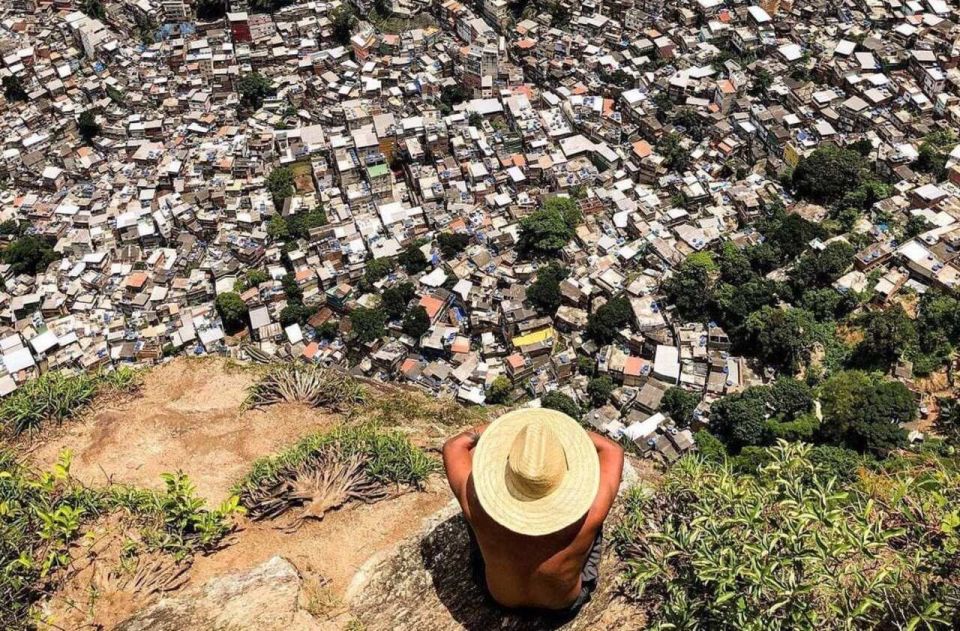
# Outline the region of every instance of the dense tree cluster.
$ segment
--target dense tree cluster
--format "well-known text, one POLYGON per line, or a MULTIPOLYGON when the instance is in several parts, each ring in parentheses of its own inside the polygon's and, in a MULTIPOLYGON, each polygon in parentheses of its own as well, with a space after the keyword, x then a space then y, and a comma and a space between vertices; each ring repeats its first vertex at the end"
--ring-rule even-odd
POLYGON ((607 302, 589 316, 586 330, 587 336, 601 345, 608 344, 614 340, 619 331, 633 321, 634 315, 630 301, 624 297, 618 297, 607 302))
POLYGON ((294 182, 292 170, 288 167, 277 167, 271 171, 266 180, 266 187, 272 196, 275 207, 279 211, 283 206, 284 201, 294 195, 294 182))
POLYGON ((10 265, 14 274, 22 274, 35 275, 46 270, 52 262, 59 259, 60 255, 53 249, 56 242, 54 238, 49 236, 39 236, 31 234, 23 234, 3 251, 3 261, 10 265))
POLYGON ((246 304, 238 294, 234 292, 226 292, 218 295, 215 301, 215 306, 228 333, 234 333, 246 326, 248 309, 246 304))
POLYGON ((541 267, 537 270, 536 280, 525 290, 527 299, 539 313, 546 315, 553 315, 561 304, 560 282, 565 278, 567 273, 565 269, 554 261, 549 264, 541 267))
POLYGON ((240 102, 243 107, 253 110, 259 109, 267 96, 271 96, 275 93, 275 89, 271 80, 256 72, 252 72, 241 77, 237 84, 237 89, 240 95, 240 102))
POLYGON ((573 236, 574 229, 581 219, 581 214, 575 202, 569 198, 554 197, 547 200, 543 207, 520 220, 519 250, 529 256, 540 256, 555 257, 573 236))
POLYGON ((558 391, 552 391, 541 397, 541 405, 545 408, 557 410, 566 414, 574 419, 579 420, 582 413, 576 402, 570 396, 558 391))

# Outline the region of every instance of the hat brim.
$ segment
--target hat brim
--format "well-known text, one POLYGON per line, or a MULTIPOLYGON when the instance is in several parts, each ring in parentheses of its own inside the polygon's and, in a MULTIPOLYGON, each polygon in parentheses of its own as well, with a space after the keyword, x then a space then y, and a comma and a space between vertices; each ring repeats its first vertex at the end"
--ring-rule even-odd
POLYGON ((596 448, 586 432, 576 421, 559 411, 542 408, 516 410, 499 417, 482 433, 473 455, 473 481, 478 500, 483 509, 494 521, 516 533, 533 536, 545 535, 556 532, 574 523, 585 515, 592 505, 599 487, 600 469, 596 448), (532 420, 543 422, 553 431, 563 448, 566 458, 567 471, 557 489, 545 497, 533 500, 526 500, 516 497, 511 493, 507 480, 507 467, 510 450, 518 433, 532 420))

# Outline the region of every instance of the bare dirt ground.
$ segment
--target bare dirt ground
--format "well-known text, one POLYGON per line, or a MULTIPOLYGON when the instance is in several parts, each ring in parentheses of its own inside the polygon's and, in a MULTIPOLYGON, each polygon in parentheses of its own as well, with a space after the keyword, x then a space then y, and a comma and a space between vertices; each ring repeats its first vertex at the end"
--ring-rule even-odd
MULTIPOLYGON (((125 400, 101 402, 92 412, 29 445, 30 459, 40 468, 50 468, 64 448, 73 451, 72 474, 85 484, 101 486, 109 482, 161 489, 161 473, 181 470, 189 475, 199 494, 213 505, 227 498, 233 485, 248 472, 254 459, 278 452, 304 436, 333 426, 343 418, 296 404, 277 405, 261 410, 243 409, 247 387, 257 378, 255 372, 224 361, 180 359, 148 372, 141 393, 125 400)), ((327 515, 322 522, 309 522, 294 533, 283 532, 287 519, 256 523, 240 517, 237 530, 223 549, 194 559, 181 587, 190 588, 220 574, 252 568, 278 554, 290 560, 303 576, 309 611, 338 629, 345 610, 341 597, 358 569, 367 561, 420 529, 424 518, 439 509, 452 498, 443 480, 435 475, 422 492, 412 492, 375 505, 351 505, 327 515)), ((113 525, 98 524, 76 549, 78 571, 47 606, 59 628, 109 628, 152 599, 103 585, 102 575, 111 566, 119 564, 124 534, 113 525)), ((426 447, 434 447, 444 431, 440 428, 413 430, 411 439, 426 447)))
MULTIPOLYGON (((31 458, 38 467, 49 468, 64 448, 73 451, 72 474, 86 484, 101 486, 108 482, 162 488, 161 473, 181 470, 188 474, 200 495, 213 505, 229 497, 231 487, 250 470, 253 460, 279 451, 306 435, 330 427, 344 420, 341 416, 291 404, 272 406, 263 410, 248 410, 243 407, 247 387, 256 379, 256 372, 227 361, 180 359, 148 372, 141 392, 129 399, 100 402, 84 419, 70 423, 28 446, 31 458)), ((291 533, 284 530, 293 516, 260 523, 239 517, 236 530, 221 549, 209 555, 196 557, 167 593, 178 594, 228 574, 252 570, 278 554, 293 564, 302 577, 301 605, 325 630, 355 628, 356 614, 347 592, 371 565, 395 554, 398 546, 423 532, 424 521, 449 504, 452 497, 441 475, 431 477, 422 492, 411 492, 374 505, 349 505, 291 533)), ((110 629, 158 599, 161 593, 144 593, 110 578, 120 566, 124 547, 135 534, 111 518, 95 524, 74 549, 75 572, 44 606, 52 621, 51 629, 110 629)), ((454 404, 377 385, 376 394, 353 421, 376 419, 386 425, 404 430, 415 444, 432 451, 463 426, 473 425, 496 410, 460 408, 454 404)), ((367 630, 382 628, 375 619, 366 621, 367 630)), ((444 625, 454 620, 441 616, 444 625)))
POLYGON ((297 405, 277 405, 265 410, 242 410, 247 387, 255 380, 255 373, 219 360, 189 360, 181 359, 157 368, 148 374, 141 393, 131 399, 108 403, 89 414, 83 420, 66 424, 54 437, 46 440, 32 452, 32 459, 39 467, 47 468, 56 461, 60 451, 70 449, 74 455, 71 471, 83 483, 101 485, 109 481, 151 488, 162 488, 161 473, 183 470, 197 486, 197 493, 215 505, 228 497, 231 486, 248 471, 252 460, 275 452, 305 435, 334 424, 339 418, 297 405))

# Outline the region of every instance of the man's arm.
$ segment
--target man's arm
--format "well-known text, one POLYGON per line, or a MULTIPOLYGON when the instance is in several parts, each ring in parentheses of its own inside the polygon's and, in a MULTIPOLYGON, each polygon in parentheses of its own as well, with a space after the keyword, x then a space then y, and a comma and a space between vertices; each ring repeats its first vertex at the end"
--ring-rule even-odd
POLYGON ((621 446, 612 440, 592 432, 587 432, 597 450, 600 467, 600 483, 596 499, 590 511, 591 516, 595 518, 599 524, 605 519, 616 497, 621 481, 624 459, 624 452, 621 446))
POLYGON ((442 449, 443 463, 450 487, 465 513, 467 509, 466 496, 467 483, 472 471, 472 451, 475 447, 480 435, 486 428, 488 424, 483 424, 469 429, 447 440, 442 449))

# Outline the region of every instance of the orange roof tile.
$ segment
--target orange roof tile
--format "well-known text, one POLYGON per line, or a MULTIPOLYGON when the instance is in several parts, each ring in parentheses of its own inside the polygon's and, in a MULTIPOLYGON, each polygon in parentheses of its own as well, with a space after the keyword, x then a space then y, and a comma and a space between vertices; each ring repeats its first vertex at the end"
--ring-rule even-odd
POLYGON ((444 302, 430 295, 422 297, 418 304, 424 308, 431 320, 435 319, 437 315, 444 305, 444 302))
POLYGON ((640 357, 630 357, 626 358, 623 371, 624 375, 631 376, 638 376, 642 373, 643 361, 640 357))

